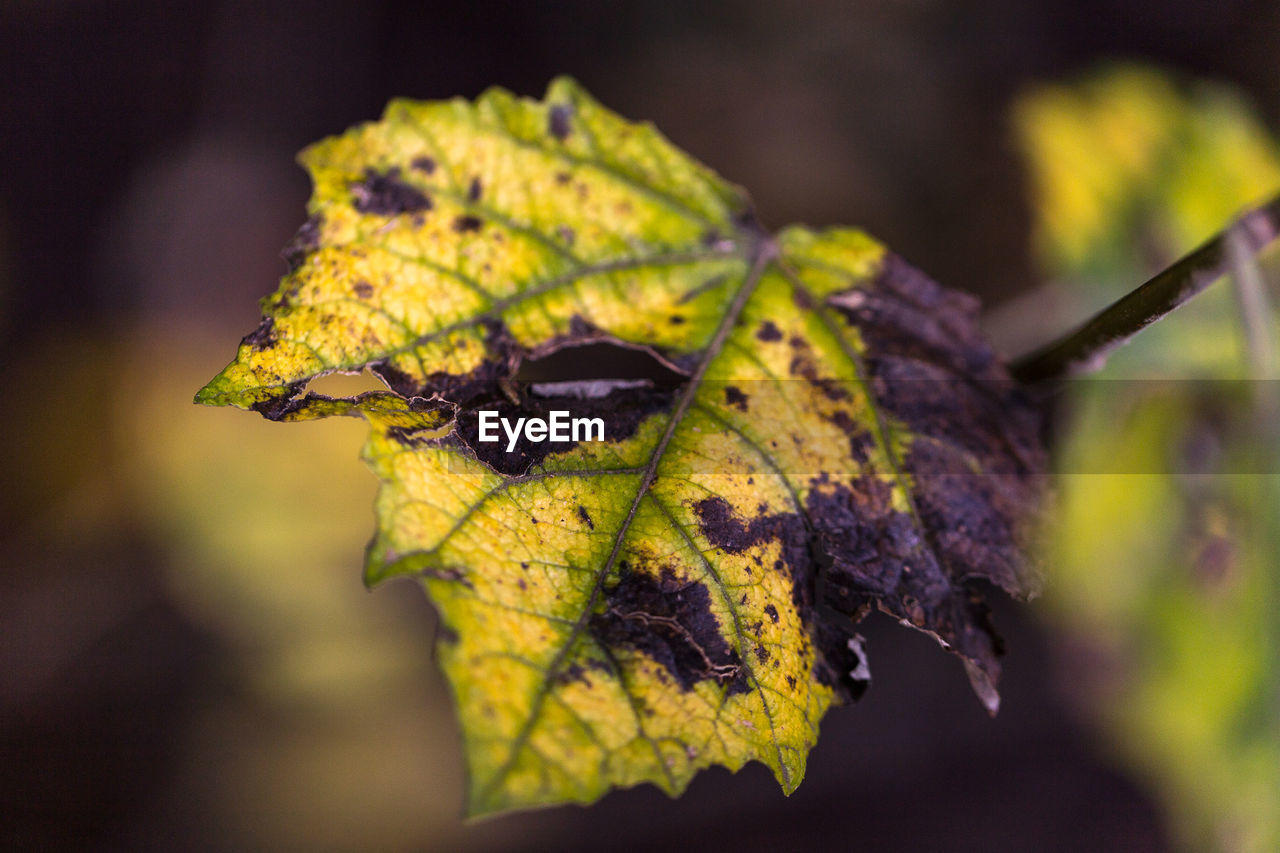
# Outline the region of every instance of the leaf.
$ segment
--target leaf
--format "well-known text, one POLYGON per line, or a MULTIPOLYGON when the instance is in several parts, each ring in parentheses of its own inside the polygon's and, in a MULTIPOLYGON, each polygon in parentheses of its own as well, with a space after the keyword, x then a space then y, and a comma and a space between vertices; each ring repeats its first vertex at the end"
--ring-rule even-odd
POLYGON ((253 408, 274 421, 359 413, 373 425, 364 456, 382 482, 365 578, 417 577, 441 613, 440 661, 453 687, 465 739, 473 814, 568 800, 590 802, 612 787, 650 781, 674 795, 703 767, 762 761, 789 793, 799 783, 822 716, 831 703, 859 694, 870 676, 853 624, 874 606, 936 637, 960 656, 982 701, 995 712, 999 646, 981 599, 981 582, 1025 595, 1035 578, 1019 546, 1042 466, 1036 417, 977 332, 975 300, 942 289, 857 230, 788 228, 772 236, 759 227, 745 194, 674 148, 649 125, 629 123, 601 107, 569 79, 558 79, 540 104, 491 89, 474 103, 394 101, 380 120, 319 143, 300 155, 315 184, 309 219, 286 254, 292 267, 233 362, 198 394, 198 402, 253 408), (482 409, 513 419, 563 410, 604 421, 604 441, 481 443, 478 422, 482 409), (549 356, 590 368, 604 345, 656 365, 648 381, 577 369, 576 382, 513 383, 521 365, 549 356), (337 400, 307 390, 317 376, 369 368, 389 389, 337 400))
POLYGON ((1144 277, 1154 259, 1159 267, 1206 239, 1246 208, 1264 202, 1280 184, 1280 148, 1237 92, 1199 79, 1181 88, 1160 71, 1139 64, 1104 66, 1071 82, 1028 89, 1015 103, 1013 113, 1017 140, 1027 159, 1035 197, 1035 236, 1044 266, 1056 276, 1070 276, 1098 294, 1098 282, 1122 273, 1122 285, 1144 277))

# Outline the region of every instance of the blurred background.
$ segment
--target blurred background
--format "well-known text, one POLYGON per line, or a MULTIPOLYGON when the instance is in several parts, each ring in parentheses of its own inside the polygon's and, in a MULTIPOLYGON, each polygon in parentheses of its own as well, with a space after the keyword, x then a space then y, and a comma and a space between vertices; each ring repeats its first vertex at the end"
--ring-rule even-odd
MULTIPOLYGON (((860 704, 829 713, 805 783, 787 800, 763 767, 704 773, 678 802, 649 787, 613 793, 597 804, 462 823, 462 757, 448 692, 432 664, 433 612, 410 582, 364 591, 359 576, 376 483, 357 458, 365 427, 354 419, 280 425, 237 411, 194 408, 192 393, 228 361, 286 267, 278 254, 302 220, 309 187, 292 156, 308 142, 378 116, 389 97, 473 96, 492 83, 537 96, 555 73, 570 73, 621 115, 653 120, 672 140, 752 192, 766 224, 860 225, 942 282, 982 296, 996 345, 1017 354, 1109 302, 1280 187, 1280 5, 1260 2, 947 0, 489 3, 9 0, 0 7, 0 336, 5 410, 0 470, 0 842, 5 848, 538 850, 721 845, 741 849, 1280 850, 1280 495, 1268 418, 1266 335, 1247 334, 1233 285, 1223 282, 1122 352, 1096 382, 1077 383, 1056 400, 1057 520, 1046 540, 1049 593, 1031 606, 998 600, 995 617, 1009 644, 1000 717, 988 720, 957 665, 927 638, 873 617, 866 625, 875 684, 860 704)), ((1263 292, 1274 291, 1275 264, 1262 259, 1263 292)))

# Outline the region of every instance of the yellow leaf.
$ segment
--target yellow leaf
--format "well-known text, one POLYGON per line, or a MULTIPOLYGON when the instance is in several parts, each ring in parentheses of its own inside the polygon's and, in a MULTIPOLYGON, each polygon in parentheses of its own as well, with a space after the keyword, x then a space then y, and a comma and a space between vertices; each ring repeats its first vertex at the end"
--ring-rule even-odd
POLYGON ((849 628, 874 605, 935 636, 961 656, 982 702, 995 711, 998 645, 973 581, 981 577, 1020 595, 1035 582, 1020 545, 1042 467, 1036 420, 977 331, 975 300, 942 289, 857 230, 790 228, 772 236, 757 224, 746 195, 679 151, 649 126, 619 119, 567 79, 558 79, 540 103, 491 89, 474 103, 394 101, 381 120, 316 144, 301 155, 315 185, 309 219, 288 253, 294 268, 264 305, 264 321, 196 400, 253 409, 277 421, 358 413, 373 425, 364 457, 381 482, 366 578, 418 577, 442 615, 441 664, 453 687, 466 745, 473 813, 570 800, 591 802, 611 787, 649 781, 674 795, 703 767, 762 761, 788 793, 800 782, 825 709, 862 691, 869 676, 860 640, 849 628), (385 381, 388 390, 335 400, 307 390, 318 375, 367 368, 385 381), (559 411, 583 422, 579 437, 513 432, 486 442, 486 418, 552 427, 559 411), (518 382, 522 365, 565 357, 581 362, 561 382, 518 382), (600 348, 652 366, 639 380, 611 374, 600 348))

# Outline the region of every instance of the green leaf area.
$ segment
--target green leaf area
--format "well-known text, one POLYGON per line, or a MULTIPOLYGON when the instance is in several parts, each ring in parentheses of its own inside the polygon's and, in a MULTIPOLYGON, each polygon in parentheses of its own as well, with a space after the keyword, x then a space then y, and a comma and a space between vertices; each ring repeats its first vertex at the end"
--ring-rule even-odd
POLYGON ((443 622, 437 654, 455 695, 469 769, 471 813, 595 799, 612 787, 651 782, 674 795, 703 767, 763 761, 788 793, 798 785, 827 707, 862 692, 870 672, 853 625, 874 607, 934 636, 960 657, 981 700, 994 713, 1000 649, 980 594, 987 584, 1024 596, 1036 579, 1021 546, 1044 468, 1036 418, 977 331, 975 300, 939 287, 858 230, 762 229, 745 194, 672 146, 651 125, 628 122, 602 107, 569 79, 557 79, 541 103, 491 89, 475 101, 391 102, 383 118, 305 149, 300 159, 315 183, 307 221, 285 254, 291 268, 232 362, 196 398, 202 403, 243 407, 284 422, 346 413, 365 417, 373 427, 363 455, 381 482, 366 580, 408 576, 423 583, 443 622), (563 411, 604 421, 604 440, 481 442, 479 411, 514 419, 563 411), (319 375, 368 369, 387 389, 336 399, 307 389, 319 375), (557 358, 575 367, 562 381, 520 382, 523 366, 557 358), (601 352, 635 356, 654 366, 638 378, 614 376, 601 352))

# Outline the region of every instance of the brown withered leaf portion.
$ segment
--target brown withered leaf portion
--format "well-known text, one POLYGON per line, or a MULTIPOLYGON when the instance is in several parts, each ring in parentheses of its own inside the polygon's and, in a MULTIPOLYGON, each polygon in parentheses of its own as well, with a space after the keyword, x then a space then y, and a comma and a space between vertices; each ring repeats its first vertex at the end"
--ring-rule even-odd
POLYGON ((903 426, 912 436, 897 464, 913 486, 913 519, 887 513, 888 499, 882 488, 872 487, 856 500, 850 492, 817 512, 848 513, 834 527, 832 586, 872 596, 879 608, 931 632, 962 655, 977 694, 994 714, 999 702, 995 686, 1003 647, 989 620, 978 582, 990 582, 1018 597, 1037 593, 1040 577, 1028 561, 1026 545, 1032 537, 1033 509, 1042 503, 1046 462, 1042 439, 1042 413, 1013 381, 978 331, 978 301, 962 293, 946 290, 891 253, 868 288, 833 295, 828 300, 858 331, 867 348, 864 364, 872 395, 882 413, 903 426), (893 532, 881 539, 876 558, 858 557, 861 523, 851 517, 882 519, 893 532), (913 551, 902 544, 911 541, 913 528, 923 532, 926 547, 913 551))
POLYGON ((457 700, 471 775, 470 809, 481 812, 568 800, 591 801, 611 787, 649 781, 677 794, 701 767, 763 761, 789 793, 799 783, 825 709, 864 691, 870 668, 855 623, 874 607, 934 636, 962 659, 979 697, 994 713, 1001 648, 981 596, 989 584, 1026 596, 1037 583, 1024 549, 1044 466, 1037 416, 979 334, 974 300, 939 287, 859 231, 792 227, 771 235, 756 222, 747 195, 673 147, 652 128, 622 120, 563 78, 537 103, 495 89, 474 102, 393 102, 384 119, 317 144, 302 155, 316 187, 307 222, 287 251, 291 268, 232 362, 196 399, 288 421, 342 414, 364 416, 373 426, 364 456, 382 482, 365 578, 414 577, 424 584, 441 615, 440 660, 457 700), (600 425, 599 435, 484 440, 481 412, 515 421, 565 414, 600 425), (336 400, 310 391, 309 381, 328 372, 369 369, 388 389, 336 400))

